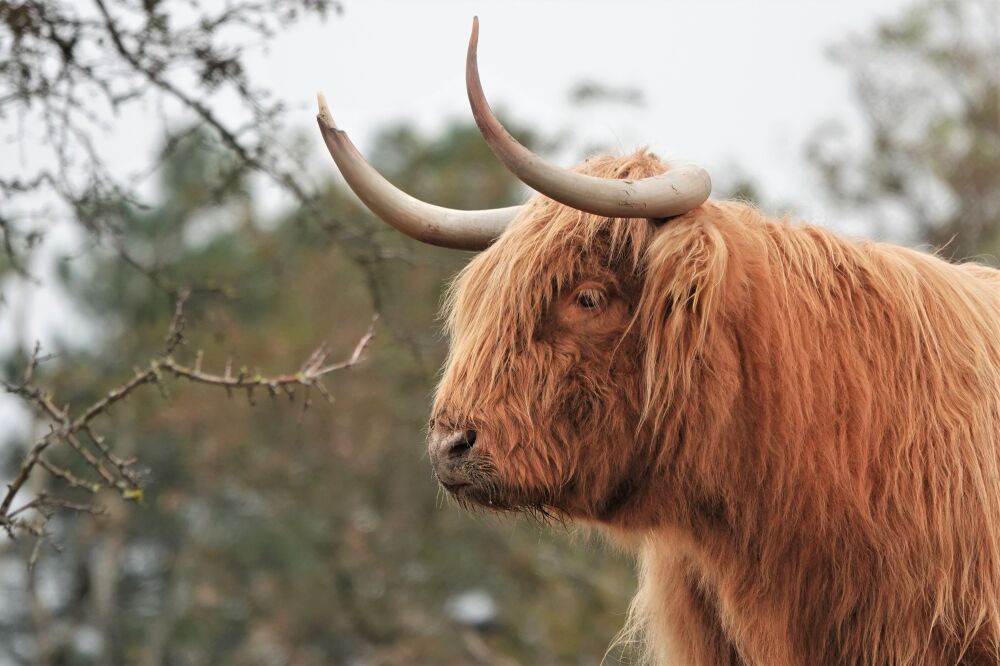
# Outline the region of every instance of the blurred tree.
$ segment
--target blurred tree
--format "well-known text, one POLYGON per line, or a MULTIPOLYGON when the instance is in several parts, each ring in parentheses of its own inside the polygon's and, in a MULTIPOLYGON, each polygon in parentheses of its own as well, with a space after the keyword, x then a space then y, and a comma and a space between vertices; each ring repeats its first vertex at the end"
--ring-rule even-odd
POLYGON ((808 147, 808 156, 820 174, 829 193, 839 201, 858 207, 870 217, 881 234, 915 231, 919 239, 936 246, 946 256, 961 259, 983 254, 1000 255, 1000 46, 1000 4, 995 0, 922 0, 865 36, 852 38, 832 50, 835 59, 850 68, 866 129, 865 146, 854 145, 843 124, 829 123, 818 131, 808 147))

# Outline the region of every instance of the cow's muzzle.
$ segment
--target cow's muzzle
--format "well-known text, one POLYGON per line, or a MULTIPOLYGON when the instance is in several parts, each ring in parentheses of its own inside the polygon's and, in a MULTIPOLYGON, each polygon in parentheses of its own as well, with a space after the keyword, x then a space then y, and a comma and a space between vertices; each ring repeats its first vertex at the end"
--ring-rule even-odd
POLYGON ((474 482, 469 458, 475 446, 477 434, 475 430, 445 430, 436 428, 430 434, 428 441, 428 448, 429 456, 438 480, 446 489, 454 493, 474 482))

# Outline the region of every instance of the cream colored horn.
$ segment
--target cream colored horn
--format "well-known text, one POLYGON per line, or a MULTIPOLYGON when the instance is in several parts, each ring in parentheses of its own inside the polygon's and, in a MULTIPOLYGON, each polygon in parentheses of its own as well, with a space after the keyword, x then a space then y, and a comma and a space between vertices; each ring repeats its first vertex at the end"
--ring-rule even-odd
POLYGON ((324 97, 321 93, 318 97, 319 106, 318 123, 327 147, 348 185, 375 215, 407 236, 432 245, 463 250, 481 250, 490 245, 502 232, 519 211, 520 206, 472 211, 450 209, 423 202, 403 192, 389 182, 370 165, 352 143, 345 132, 339 129, 333 121, 324 97))
POLYGON ((478 71, 477 52, 479 25, 475 17, 467 54, 466 79, 467 91, 473 114, 484 138, 494 153, 512 173, 528 186, 556 201, 579 210, 609 217, 665 218, 683 214, 706 201, 711 190, 710 176, 703 168, 691 165, 676 166, 662 174, 639 180, 606 179, 580 174, 552 165, 517 142, 496 119, 484 95, 478 71))

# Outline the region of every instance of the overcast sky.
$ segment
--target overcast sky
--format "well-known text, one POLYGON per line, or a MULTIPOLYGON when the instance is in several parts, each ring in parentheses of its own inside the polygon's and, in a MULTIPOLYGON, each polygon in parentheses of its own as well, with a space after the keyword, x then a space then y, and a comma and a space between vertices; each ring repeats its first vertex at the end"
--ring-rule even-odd
POLYGON ((518 121, 552 135, 570 127, 591 142, 620 146, 623 151, 647 144, 664 157, 698 162, 720 175, 736 165, 759 178, 769 199, 800 202, 804 214, 830 226, 842 225, 818 200, 804 165, 802 149, 809 134, 826 118, 856 124, 855 107, 847 74, 825 56, 828 46, 872 27, 878 20, 898 13, 908 2, 897 0, 782 1, 720 0, 645 2, 578 1, 572 2, 502 1, 347 2, 343 17, 302 27, 278 40, 256 72, 286 101, 302 100, 303 123, 312 122, 314 91, 325 91, 336 120, 364 150, 376 129, 388 121, 404 119, 431 130, 447 117, 470 117, 464 89, 464 56, 473 14, 480 15, 480 69, 488 98, 518 121), (575 109, 568 103, 567 90, 581 80, 636 87, 645 94, 646 104, 637 110, 618 105, 590 105, 575 109))

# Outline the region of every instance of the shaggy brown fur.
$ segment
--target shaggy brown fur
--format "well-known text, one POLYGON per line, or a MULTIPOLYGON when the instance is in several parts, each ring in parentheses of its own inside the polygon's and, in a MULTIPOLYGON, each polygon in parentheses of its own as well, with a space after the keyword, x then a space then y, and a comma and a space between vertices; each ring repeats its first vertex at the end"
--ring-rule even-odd
MULTIPOLYGON (((468 457, 477 482, 456 491, 460 500, 501 508, 536 509, 603 526, 640 553, 640 588, 632 612, 655 661, 674 664, 997 664, 1000 653, 1000 272, 976 265, 952 265, 933 256, 890 245, 849 241, 821 229, 770 219, 745 203, 711 202, 667 223, 597 218, 537 196, 495 244, 472 260, 453 285, 449 300, 451 351, 434 406, 434 429, 476 429, 479 435, 468 457)), ((642 151, 630 157, 590 159, 579 170, 601 177, 642 178, 667 168, 653 156, 642 151)))

